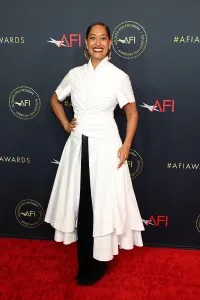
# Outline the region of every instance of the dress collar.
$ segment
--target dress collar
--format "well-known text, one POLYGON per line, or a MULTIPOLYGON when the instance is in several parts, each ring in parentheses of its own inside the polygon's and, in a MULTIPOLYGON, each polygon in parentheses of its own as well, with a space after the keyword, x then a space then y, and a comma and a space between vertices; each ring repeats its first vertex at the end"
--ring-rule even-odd
POLYGON ((89 60, 88 65, 89 69, 94 72, 96 72, 100 67, 101 69, 102 65, 105 65, 108 61, 108 56, 106 56, 97 66, 94 70, 93 66, 91 62, 91 59, 89 60))

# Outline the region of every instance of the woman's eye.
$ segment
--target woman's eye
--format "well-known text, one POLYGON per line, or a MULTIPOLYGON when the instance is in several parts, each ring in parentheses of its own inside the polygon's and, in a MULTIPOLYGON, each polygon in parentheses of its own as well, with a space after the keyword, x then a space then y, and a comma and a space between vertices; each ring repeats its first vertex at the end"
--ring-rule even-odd
POLYGON ((90 37, 90 40, 95 40, 95 37, 90 37))

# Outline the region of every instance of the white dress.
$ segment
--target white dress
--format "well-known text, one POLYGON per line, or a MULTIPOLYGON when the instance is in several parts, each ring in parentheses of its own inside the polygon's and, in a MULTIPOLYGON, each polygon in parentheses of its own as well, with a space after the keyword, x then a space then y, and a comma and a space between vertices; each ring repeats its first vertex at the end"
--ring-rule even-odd
POLYGON ((73 69, 66 75, 56 90, 57 97, 61 102, 70 94, 74 112, 74 116, 77 120, 78 124, 74 132, 71 133, 63 150, 53 187, 45 218, 45 221, 49 223, 56 229, 55 234, 55 240, 65 244, 69 244, 77 240, 77 220, 79 203, 80 185, 81 157, 81 150, 82 134, 88 136, 90 180, 93 211, 93 235, 94 239, 93 254, 94 258, 101 261, 108 261, 118 254, 118 248, 129 249, 133 249, 134 245, 139 246, 143 246, 141 233, 144 229, 140 214, 133 189, 127 162, 124 163, 121 168, 117 168, 119 161, 117 154, 118 150, 122 144, 116 123, 113 116, 113 111, 118 103, 121 108, 126 104, 135 100, 131 84, 128 75, 108 61, 107 57, 94 69, 90 60, 88 64, 73 69))

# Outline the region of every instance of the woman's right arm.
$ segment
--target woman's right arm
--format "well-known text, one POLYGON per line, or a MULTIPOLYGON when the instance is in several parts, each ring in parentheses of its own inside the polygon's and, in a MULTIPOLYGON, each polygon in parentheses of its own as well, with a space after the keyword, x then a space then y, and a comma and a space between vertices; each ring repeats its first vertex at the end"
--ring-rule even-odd
POLYGON ((56 92, 55 91, 51 98, 51 106, 57 118, 58 118, 62 125, 64 129, 68 132, 69 132, 73 131, 76 126, 76 121, 75 117, 70 123, 67 118, 62 104, 58 99, 56 92))

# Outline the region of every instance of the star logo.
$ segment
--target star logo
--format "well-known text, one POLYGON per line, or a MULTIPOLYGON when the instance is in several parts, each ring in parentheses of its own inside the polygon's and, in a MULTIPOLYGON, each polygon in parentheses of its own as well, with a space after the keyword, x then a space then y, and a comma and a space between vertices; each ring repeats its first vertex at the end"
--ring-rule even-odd
POLYGON ((64 44, 64 41, 59 40, 61 41, 59 41, 52 38, 51 37, 49 41, 47 41, 47 42, 55 44, 57 47, 62 47, 60 46, 66 47, 68 46, 64 44))
POLYGON ((153 224, 151 220, 149 221, 150 220, 146 220, 142 219, 142 221, 145 225, 150 226, 148 225, 155 226, 155 224, 153 224))
POLYGON ((52 160, 51 163, 59 165, 60 162, 58 160, 54 159, 53 158, 53 162, 52 160))
POLYGON ((142 106, 140 107, 147 108, 149 111, 154 112, 152 111, 158 111, 159 113, 159 110, 155 108, 157 108, 157 104, 156 106, 145 104, 147 103, 141 102, 144 104, 139 106, 142 106), (153 109, 154 107, 154 110, 153 109))

